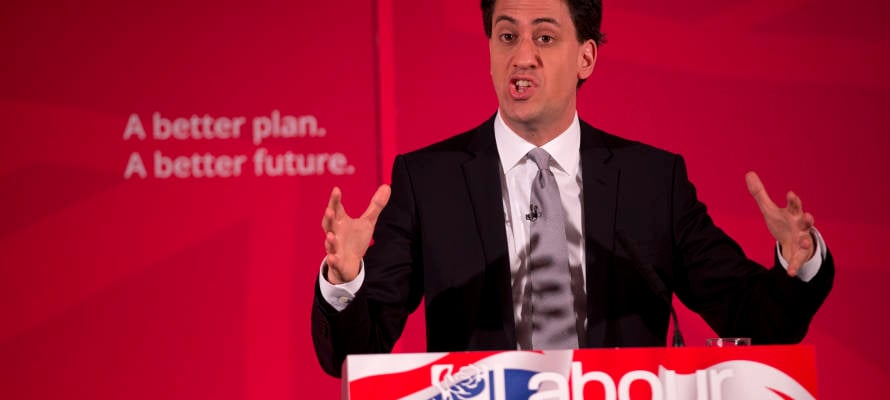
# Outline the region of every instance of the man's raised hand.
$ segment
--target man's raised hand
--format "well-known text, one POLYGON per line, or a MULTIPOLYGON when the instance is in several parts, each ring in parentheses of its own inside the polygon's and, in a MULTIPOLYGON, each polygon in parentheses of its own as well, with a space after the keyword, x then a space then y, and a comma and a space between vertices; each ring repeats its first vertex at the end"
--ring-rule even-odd
POLYGON ((796 276, 801 266, 813 256, 815 249, 815 240, 811 232, 814 222, 814 218, 812 214, 803 211, 801 199, 791 191, 786 194, 787 208, 779 208, 770 198, 764 186, 755 172, 751 171, 746 174, 746 182, 749 192, 754 198, 764 217, 769 230, 782 249, 782 256, 788 263, 787 273, 791 276, 796 276))
POLYGON ((341 202, 342 194, 338 187, 333 188, 322 222, 322 227, 325 233, 325 249, 327 256, 326 263, 328 267, 326 279, 333 284, 338 284, 348 282, 354 279, 358 274, 362 258, 369 247, 375 225, 382 210, 388 202, 391 191, 389 185, 384 184, 379 187, 373 196, 365 212, 359 218, 351 218, 346 212, 341 202))

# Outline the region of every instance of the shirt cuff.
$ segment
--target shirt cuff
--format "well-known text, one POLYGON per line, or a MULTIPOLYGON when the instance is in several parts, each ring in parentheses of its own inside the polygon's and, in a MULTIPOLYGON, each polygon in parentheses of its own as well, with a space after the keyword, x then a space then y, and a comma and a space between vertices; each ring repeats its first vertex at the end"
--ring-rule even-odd
MULTIPOLYGON (((816 228, 812 228, 811 231, 815 239, 816 248, 812 257, 802 265, 797 274, 797 277, 804 282, 808 282, 816 276, 820 269, 823 261, 827 254, 827 247, 822 236, 816 228)), ((788 262, 782 256, 781 248, 777 242, 776 249, 780 265, 787 270, 788 266, 788 262)))
POLYGON ((327 271, 326 257, 321 264, 319 276, 319 285, 322 296, 335 310, 342 311, 351 303, 364 281, 364 261, 361 259, 360 269, 356 278, 349 282, 335 285, 327 281, 325 272, 327 271))

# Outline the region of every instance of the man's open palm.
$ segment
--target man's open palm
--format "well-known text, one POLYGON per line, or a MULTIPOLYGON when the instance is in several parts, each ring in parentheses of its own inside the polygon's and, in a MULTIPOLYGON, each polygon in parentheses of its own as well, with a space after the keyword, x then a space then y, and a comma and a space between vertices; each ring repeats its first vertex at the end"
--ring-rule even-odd
POLYGON ((787 208, 779 208, 771 199, 757 174, 753 171, 747 173, 745 177, 748 190, 757 203, 766 221, 767 227, 775 239, 781 246, 783 258, 789 263, 787 271, 790 276, 796 276, 798 271, 804 263, 812 257, 815 250, 814 239, 811 232, 814 222, 814 218, 812 214, 803 211, 801 199, 794 193, 790 191, 786 194, 787 208))
POLYGON ((333 285, 351 281, 358 275, 362 257, 369 247, 375 225, 382 210, 388 202, 391 191, 390 187, 385 184, 379 187, 373 196, 365 212, 359 218, 351 218, 343 207, 341 190, 337 187, 333 188, 322 222, 322 227, 325 233, 325 248, 327 255, 326 263, 328 267, 327 278, 333 285))

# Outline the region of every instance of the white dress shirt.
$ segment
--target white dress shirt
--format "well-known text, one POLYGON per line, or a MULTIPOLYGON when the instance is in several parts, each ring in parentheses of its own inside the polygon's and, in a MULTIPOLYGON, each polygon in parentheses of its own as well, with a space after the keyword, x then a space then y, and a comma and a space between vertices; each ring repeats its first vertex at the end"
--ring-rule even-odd
MULTIPOLYGON (((498 113, 494 122, 494 133, 501 165, 501 181, 506 235, 510 260, 511 275, 515 278, 528 259, 530 223, 525 217, 530 207, 531 185, 538 170, 534 162, 525 155, 535 146, 523 139, 508 127, 498 113)), ((550 168, 556 178, 565 213, 570 268, 579 267, 586 281, 583 222, 582 175, 580 165, 580 123, 576 112, 573 121, 566 131, 542 146, 552 157, 550 168)), ((358 276, 353 281, 336 285, 329 283, 325 277, 326 265, 323 260, 319 277, 319 284, 322 295, 331 306, 340 312, 346 308, 360 288, 364 279, 364 264, 363 260, 358 276)), ((798 279, 808 282, 818 273, 827 248, 820 233, 814 227, 813 234, 816 239, 816 250, 813 257, 802 266, 798 273, 798 279)), ((777 243, 776 249, 781 266, 787 269, 788 265, 777 243)), ((513 305, 516 321, 520 320, 521 302, 513 305)), ((510 284, 525 288, 524 282, 514 282, 510 284)))

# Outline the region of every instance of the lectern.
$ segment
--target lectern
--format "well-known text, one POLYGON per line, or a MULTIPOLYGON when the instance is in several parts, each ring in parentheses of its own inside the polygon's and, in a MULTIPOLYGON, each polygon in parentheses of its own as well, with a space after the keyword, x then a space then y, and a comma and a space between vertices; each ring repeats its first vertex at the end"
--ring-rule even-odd
POLYGON ((357 355, 349 356, 343 366, 342 398, 354 400, 378 399, 495 400, 531 399, 614 400, 644 399, 663 400, 697 400, 816 399, 815 349, 807 345, 789 346, 750 346, 723 348, 706 347, 593 349, 554 351, 511 351, 357 355))

